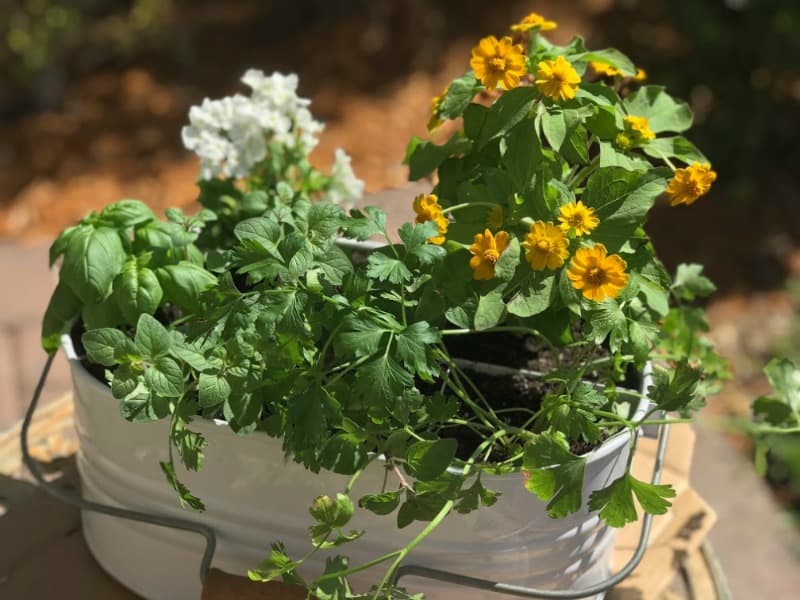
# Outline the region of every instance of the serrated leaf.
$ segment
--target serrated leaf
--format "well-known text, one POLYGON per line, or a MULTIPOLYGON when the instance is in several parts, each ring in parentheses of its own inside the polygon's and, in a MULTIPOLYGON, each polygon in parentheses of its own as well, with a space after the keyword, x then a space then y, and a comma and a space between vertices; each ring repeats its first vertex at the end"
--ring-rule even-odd
POLYGON ((545 432, 537 435, 534 440, 526 445, 523 458, 523 468, 530 474, 524 486, 542 500, 548 502, 547 507, 548 514, 555 518, 561 518, 580 509, 582 501, 582 494, 585 459, 571 453, 567 442, 563 435, 556 432, 545 432))
POLYGON ((87 331, 82 335, 81 341, 91 361, 104 366, 112 366, 116 364, 117 348, 132 348, 132 343, 129 337, 123 332, 117 329, 109 328, 103 328, 87 331))
POLYGON ((200 406, 204 408, 212 407, 220 405, 227 401, 231 393, 231 385, 225 377, 215 373, 200 373, 198 381, 198 398, 200 406))
POLYGON ((682 132, 690 128, 692 124, 692 113, 687 103, 677 101, 666 92, 664 87, 658 86, 644 86, 626 98, 624 102, 628 114, 647 118, 649 122, 649 127, 655 134, 666 131, 673 132, 682 132))
POLYGON ((600 510, 599 515, 609 526, 617 528, 622 527, 631 522, 636 521, 638 517, 633 498, 634 494, 644 511, 656 515, 664 514, 672 504, 665 498, 675 497, 676 493, 670 485, 655 485, 635 479, 630 473, 626 473, 607 487, 592 493, 589 500, 589 510, 600 510))
POLYGON ((193 509, 199 511, 204 511, 205 507, 202 501, 191 493, 185 485, 178 479, 173 465, 168 462, 159 462, 160 466, 166 477, 168 482, 178 495, 180 501, 182 506, 188 505, 193 509))
POLYGON ((451 438, 416 442, 409 447, 406 458, 407 462, 416 478, 422 481, 434 480, 447 470, 454 459, 458 445, 456 440, 451 438))
POLYGON ((137 323, 134 342, 142 357, 149 359, 154 359, 167 353, 172 345, 172 339, 165 327, 152 316, 146 314, 141 315, 137 323))
POLYGON ((716 287, 710 279, 702 275, 703 267, 702 265, 692 263, 688 264, 685 263, 678 266, 672 287, 673 292, 677 294, 683 299, 689 301, 693 300, 698 297, 706 297, 715 291, 716 287))
POLYGON ((145 381, 150 389, 160 396, 166 398, 175 398, 181 396, 184 390, 184 381, 182 369, 175 360, 167 356, 158 356, 151 365, 146 368, 144 373, 145 381))
POLYGON ((392 283, 399 284, 412 278, 412 273, 402 261, 396 258, 388 256, 379 252, 374 252, 368 257, 367 273, 370 277, 374 277, 380 281, 388 281, 392 283))
POLYGON ((372 512, 378 515, 385 515, 389 514, 395 510, 399 504, 401 491, 392 491, 375 494, 367 494, 359 499, 359 506, 372 512))
POLYGON ((653 374, 654 385, 649 388, 648 393, 651 400, 662 410, 667 412, 678 411, 684 414, 702 407, 704 401, 698 389, 698 385, 702 377, 702 371, 689 366, 688 359, 679 361, 672 372, 668 373, 662 370, 656 370, 653 374))
POLYGON ((386 229, 386 215, 383 210, 372 206, 366 206, 363 211, 355 209, 351 210, 350 217, 344 221, 344 226, 347 237, 362 241, 375 236, 385 235, 386 229))

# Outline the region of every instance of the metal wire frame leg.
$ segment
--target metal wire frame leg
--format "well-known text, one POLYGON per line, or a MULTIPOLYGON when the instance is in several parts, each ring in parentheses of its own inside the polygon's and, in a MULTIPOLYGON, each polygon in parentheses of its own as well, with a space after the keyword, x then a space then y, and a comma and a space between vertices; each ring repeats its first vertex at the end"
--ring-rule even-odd
POLYGON ((46 480, 29 452, 28 441, 28 430, 55 355, 54 353, 48 357, 25 415, 20 434, 22 460, 36 481, 43 490, 60 501, 86 511, 90 511, 135 521, 197 533, 205 538, 205 547, 200 566, 199 576, 202 583, 210 567, 216 547, 216 534, 211 527, 194 521, 163 515, 154 515, 85 500, 79 495, 71 493, 59 488, 46 480))
MULTIPOLYGON (((606 592, 629 576, 638 565, 643 557, 649 540, 653 516, 647 513, 643 519, 642 528, 637 548, 629 561, 619 572, 596 585, 577 590, 543 590, 473 577, 414 564, 401 566, 398 570, 395 579, 395 583, 405 576, 414 576, 436 580, 460 586, 485 590, 511 596, 545 599, 572 600, 589 597, 606 592)), ((659 429, 657 451, 651 483, 658 484, 662 473, 669 431, 669 424, 662 424, 659 429)))

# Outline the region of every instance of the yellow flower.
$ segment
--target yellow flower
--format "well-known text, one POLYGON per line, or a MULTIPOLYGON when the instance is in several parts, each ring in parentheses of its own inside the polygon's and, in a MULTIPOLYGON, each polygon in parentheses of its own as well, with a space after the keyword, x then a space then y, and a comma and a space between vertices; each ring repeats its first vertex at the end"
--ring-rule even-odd
POLYGON ((641 68, 637 68, 636 74, 633 78, 634 81, 638 83, 642 83, 646 81, 647 77, 647 73, 645 69, 641 68))
POLYGON ((712 170, 710 164, 695 162, 687 168, 680 168, 676 170, 666 189, 671 206, 682 204, 690 205, 710 190, 712 184, 717 178, 716 172, 712 170))
POLYGON ((487 89, 495 89, 499 83, 504 90, 510 90, 517 86, 521 78, 527 72, 526 59, 523 48, 520 44, 514 44, 508 35, 499 40, 494 36, 489 36, 482 39, 472 50, 470 65, 474 71, 476 76, 487 89))
POLYGON ((490 210, 487 220, 487 224, 490 229, 495 230, 502 228, 504 221, 504 212, 502 206, 498 205, 490 210))
POLYGON ((574 230, 576 236, 581 236, 589 233, 599 225, 599 219, 595 214, 594 209, 583 204, 581 200, 576 202, 571 202, 561 207, 558 219, 562 230, 567 234, 570 230, 574 230))
POLYGON ((625 127, 636 134, 642 141, 650 141, 655 139, 656 135, 649 127, 649 122, 646 117, 636 116, 626 116, 624 119, 625 127))
POLYGON ((439 246, 444 243, 446 234, 448 229, 448 221, 442 212, 442 209, 438 202, 438 197, 433 194, 421 194, 414 199, 413 208, 416 214, 416 223, 424 223, 432 220, 436 223, 440 235, 431 237, 428 241, 439 246))
POLYGON ((577 73, 570 63, 561 56, 553 60, 547 60, 539 62, 538 65, 535 82, 542 93, 549 98, 562 101, 574 98, 581 80, 577 73))
POLYGON ((472 255, 469 264, 473 271, 473 278, 476 280, 488 280, 494 277, 495 265, 502 254, 508 246, 510 238, 508 233, 504 231, 500 231, 494 236, 489 229, 486 229, 483 234, 479 233, 474 236, 474 243, 470 246, 469 250, 472 255))
POLYGON ((511 30, 517 32, 524 32, 536 27, 543 32, 553 30, 557 28, 557 22, 546 20, 543 16, 532 12, 526 16, 519 22, 511 26, 511 30))
POLYGON ((606 63, 595 61, 590 61, 588 64, 598 75, 606 77, 614 77, 622 74, 618 68, 606 63))
POLYGON ((619 255, 607 255, 607 250, 603 244, 597 244, 590 248, 581 248, 576 251, 572 259, 567 275, 576 289, 581 290, 584 297, 590 300, 600 302, 608 298, 616 298, 627 284, 628 276, 626 272, 627 264, 619 255))
POLYGON ((536 221, 532 225, 522 244, 526 251, 526 258, 533 270, 555 269, 562 266, 569 254, 567 248, 569 242, 564 232, 551 222, 536 221))
POLYGON ((439 112, 442 103, 450 87, 448 86, 444 88, 441 94, 432 98, 431 105, 431 115, 427 125, 428 131, 431 131, 437 127, 442 123, 442 119, 439 116, 439 112))
POLYGON ((614 144, 618 147, 623 150, 628 150, 633 146, 633 142, 629 136, 623 133, 618 133, 614 140, 614 144))

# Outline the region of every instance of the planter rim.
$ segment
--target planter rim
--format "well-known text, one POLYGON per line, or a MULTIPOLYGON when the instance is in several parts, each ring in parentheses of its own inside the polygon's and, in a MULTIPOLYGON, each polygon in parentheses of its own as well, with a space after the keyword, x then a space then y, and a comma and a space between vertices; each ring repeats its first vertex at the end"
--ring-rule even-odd
MULTIPOLYGON (((94 377, 85 367, 77 355, 70 334, 64 334, 61 339, 61 344, 69 362, 73 364, 74 369, 73 373, 89 380, 91 385, 105 393, 110 394, 110 386, 94 377)), ((626 429, 622 429, 604 441, 598 447, 580 456, 588 461, 601 459, 617 450, 619 446, 627 442, 630 434, 626 429)), ((223 429, 238 437, 229 427, 227 421, 220 419, 208 419, 198 416, 195 420, 195 427, 198 425, 223 429)), ((643 417, 651 403, 645 396, 639 399, 638 405, 632 417, 634 419, 643 417)), ((646 391, 650 378, 651 366, 648 362, 643 373, 643 377, 641 389, 646 391)), ((483 473, 482 477, 506 477, 510 475, 522 475, 519 471, 500 475, 488 473, 483 473)), ((275 439, 263 432, 254 431, 247 436, 265 436, 271 439, 275 439)), ((461 469, 456 466, 452 466, 447 469, 454 473, 460 473, 461 469)))

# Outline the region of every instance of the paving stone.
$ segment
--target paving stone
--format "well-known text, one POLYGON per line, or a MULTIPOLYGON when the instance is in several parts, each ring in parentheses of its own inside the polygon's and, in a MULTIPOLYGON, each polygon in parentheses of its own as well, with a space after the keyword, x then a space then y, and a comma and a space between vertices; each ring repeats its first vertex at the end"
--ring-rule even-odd
POLYGON ((11 426, 19 419, 18 396, 19 390, 16 371, 13 363, 14 350, 11 337, 4 329, 0 328, 0 433, 11 426))

